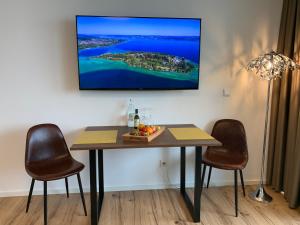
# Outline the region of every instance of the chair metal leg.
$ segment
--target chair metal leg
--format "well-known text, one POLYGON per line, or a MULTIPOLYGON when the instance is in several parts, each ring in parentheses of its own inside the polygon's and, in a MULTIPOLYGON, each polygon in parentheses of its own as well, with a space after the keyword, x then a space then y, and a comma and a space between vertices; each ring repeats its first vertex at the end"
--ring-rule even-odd
POLYGON ((68 179, 66 176, 65 180, 65 184, 66 188, 67 198, 69 198, 69 190, 68 183, 68 179))
POLYGON ((47 225, 47 181, 44 181, 44 225, 47 225))
POLYGON ((234 176, 235 192, 235 215, 237 218, 238 214, 238 192, 237 177, 237 170, 234 170, 234 176))
POLYGON ((205 179, 206 167, 207 167, 204 163, 203 169, 201 182, 201 186, 203 189, 204 179, 205 179))
POLYGON ((31 200, 33 190, 35 181, 35 179, 32 179, 29 193, 28 200, 27 199, 26 213, 28 212, 31 200))
POLYGON ((211 178, 212 166, 210 166, 209 171, 207 183, 207 189, 209 187, 210 179, 211 178))
POLYGON ((245 188, 244 184, 243 173, 241 169, 240 171, 239 169, 241 182, 242 186, 244 198, 246 196, 245 193, 245 188))
POLYGON ((85 215, 86 216, 87 216, 87 212, 86 207, 84 195, 82 187, 81 178, 79 173, 78 172, 77 177, 79 186, 81 198, 83 204, 85 215))

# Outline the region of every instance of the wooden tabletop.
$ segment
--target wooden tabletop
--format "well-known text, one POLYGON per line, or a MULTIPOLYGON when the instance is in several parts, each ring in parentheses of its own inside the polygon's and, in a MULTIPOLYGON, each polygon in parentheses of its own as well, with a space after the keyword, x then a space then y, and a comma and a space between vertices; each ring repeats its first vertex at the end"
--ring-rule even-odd
POLYGON ((210 139, 188 140, 176 140, 175 138, 167 128, 184 127, 197 127, 192 124, 173 124, 171 125, 159 125, 166 127, 165 131, 159 136, 155 139, 148 143, 144 143, 134 142, 123 141, 122 136, 125 133, 129 132, 131 129, 126 126, 92 126, 85 129, 87 131, 114 130, 118 130, 118 133, 116 143, 102 144, 73 144, 70 149, 74 151, 75 150, 83 150, 104 149, 102 150, 111 149, 115 149, 138 148, 142 148, 165 147, 182 147, 187 146, 185 147, 192 146, 221 146, 221 143, 215 139, 210 139))

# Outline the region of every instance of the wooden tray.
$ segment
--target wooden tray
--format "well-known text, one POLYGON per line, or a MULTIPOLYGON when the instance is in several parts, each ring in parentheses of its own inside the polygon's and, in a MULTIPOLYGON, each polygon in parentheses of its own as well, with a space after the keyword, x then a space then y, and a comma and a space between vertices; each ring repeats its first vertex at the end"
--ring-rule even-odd
POLYGON ((150 142, 161 134, 162 134, 165 129, 165 127, 161 127, 160 130, 159 130, 152 134, 148 136, 140 136, 130 135, 130 133, 126 133, 122 135, 124 141, 142 142, 150 142))

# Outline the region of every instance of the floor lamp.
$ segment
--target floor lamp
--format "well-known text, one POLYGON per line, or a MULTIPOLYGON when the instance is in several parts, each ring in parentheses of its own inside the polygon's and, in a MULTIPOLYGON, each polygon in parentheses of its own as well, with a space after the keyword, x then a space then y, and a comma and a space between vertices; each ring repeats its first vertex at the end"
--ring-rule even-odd
POLYGON ((265 191, 263 182, 264 174, 264 169, 266 153, 266 144, 269 112, 270 98, 270 94, 271 90, 270 89, 272 80, 279 78, 281 78, 282 72, 289 70, 293 70, 300 67, 296 63, 289 58, 281 54, 272 51, 270 52, 258 57, 250 61, 248 65, 247 70, 251 70, 256 72, 261 78, 267 80, 268 82, 267 105, 266 109, 265 122, 264 133, 263 148, 261 169, 260 182, 255 192, 250 193, 249 197, 254 200, 261 202, 268 203, 272 201, 272 197, 265 191))

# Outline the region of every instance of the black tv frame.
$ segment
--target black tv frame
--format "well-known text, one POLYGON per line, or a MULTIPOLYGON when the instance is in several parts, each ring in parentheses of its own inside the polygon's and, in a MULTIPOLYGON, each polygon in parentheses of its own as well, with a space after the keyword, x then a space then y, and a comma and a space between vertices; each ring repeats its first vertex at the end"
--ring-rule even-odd
POLYGON ((201 47, 202 27, 202 18, 184 17, 148 17, 128 16, 109 16, 89 15, 77 15, 75 16, 76 26, 76 40, 77 60, 77 69, 79 86, 79 90, 88 91, 104 91, 108 90, 119 91, 132 91, 137 90, 154 91, 158 91, 167 90, 165 91, 172 90, 198 90, 199 88, 199 83, 201 63, 201 47), (198 80, 197 87, 195 88, 87 88, 81 88, 80 81, 80 73, 79 58, 78 37, 78 33, 77 18, 80 17, 105 17, 126 18, 143 18, 172 19, 192 19, 199 20, 200 22, 199 46, 199 54, 198 52, 199 58, 199 63, 198 80))

